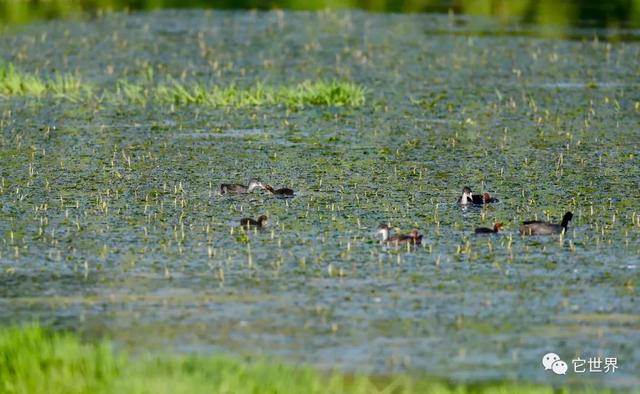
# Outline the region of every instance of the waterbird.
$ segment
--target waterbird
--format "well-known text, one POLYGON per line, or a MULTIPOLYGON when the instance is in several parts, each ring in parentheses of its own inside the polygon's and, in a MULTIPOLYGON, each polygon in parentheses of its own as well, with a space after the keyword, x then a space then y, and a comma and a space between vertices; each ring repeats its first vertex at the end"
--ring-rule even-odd
POLYGON ((294 197, 294 192, 291 188, 286 188, 274 189, 271 185, 267 184, 268 185, 264 185, 264 190, 278 197, 294 197))
POLYGON ((254 220, 250 218, 243 218, 239 221, 241 226, 247 228, 245 229, 256 228, 262 228, 266 226, 268 222, 268 218, 266 215, 262 215, 256 220, 254 220))
POLYGON ((480 227, 475 229, 475 233, 478 234, 493 234, 498 233, 500 229, 505 226, 501 223, 495 223, 493 227, 493 228, 480 227))
POLYGON ((234 194, 245 193, 250 193, 257 188, 265 189, 260 180, 256 178, 252 178, 249 182, 248 186, 240 184, 221 184, 220 189, 221 194, 234 193, 234 194))
POLYGON ((461 205, 474 204, 480 205, 485 204, 498 202, 500 200, 493 198, 490 194, 486 192, 482 194, 473 194, 469 187, 464 187, 463 190, 462 196, 458 198, 457 203, 461 205))
POLYGON ((381 234, 382 238, 381 243, 398 245, 407 243, 416 245, 420 244, 423 236, 419 233, 418 229, 413 229, 409 235, 402 234, 398 234, 390 237, 390 227, 386 224, 380 224, 377 229, 376 236, 381 234))
POLYGON ((548 235, 566 233, 567 227, 573 216, 572 212, 567 211, 564 215, 561 224, 556 224, 540 221, 524 221, 519 229, 520 234, 525 235, 548 235))

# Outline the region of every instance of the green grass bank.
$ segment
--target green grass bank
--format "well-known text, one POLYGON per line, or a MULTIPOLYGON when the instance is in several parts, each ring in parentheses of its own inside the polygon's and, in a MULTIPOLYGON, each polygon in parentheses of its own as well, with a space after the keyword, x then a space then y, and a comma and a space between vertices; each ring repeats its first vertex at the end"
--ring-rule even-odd
POLYGON ((171 355, 131 358, 122 353, 116 354, 108 340, 97 343, 84 343, 74 334, 53 332, 35 325, 0 328, 0 393, 7 393, 202 393, 276 393, 281 394, 296 393, 428 393, 439 394, 458 393, 608 393, 604 390, 557 388, 535 385, 526 385, 509 382, 470 385, 449 383, 441 380, 429 378, 416 378, 403 375, 380 377, 335 373, 322 373, 306 367, 292 366, 263 359, 253 360, 227 356, 185 356, 171 355))

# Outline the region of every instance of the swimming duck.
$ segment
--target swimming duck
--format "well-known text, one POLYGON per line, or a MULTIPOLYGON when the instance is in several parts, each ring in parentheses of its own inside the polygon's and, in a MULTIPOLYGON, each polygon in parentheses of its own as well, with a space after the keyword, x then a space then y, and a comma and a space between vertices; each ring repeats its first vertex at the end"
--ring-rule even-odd
POLYGON ((476 234, 491 234, 498 233, 501 228, 505 226, 501 223, 495 223, 493 227, 494 228, 488 228, 484 227, 476 228, 475 231, 476 234))
POLYGON ((462 196, 457 201, 459 205, 475 204, 479 205, 498 202, 500 200, 493 198, 490 194, 486 192, 482 194, 472 194, 470 187, 464 187, 462 196))
POLYGON ((414 245, 421 244, 422 236, 417 229, 413 229, 409 235, 400 234, 392 236, 390 236, 390 229, 388 225, 384 224, 380 224, 377 229, 376 235, 380 234, 382 237, 381 243, 392 244, 396 245, 409 243, 414 245))
POLYGON ((265 190, 274 195, 280 197, 294 197, 294 192, 291 188, 286 188, 274 189, 271 185, 267 184, 268 185, 264 185, 264 190, 265 190))
POLYGON ((262 228, 266 226, 268 222, 268 219, 266 215, 262 215, 256 220, 254 220, 250 218, 244 218, 240 220, 240 224, 241 226, 247 228, 245 229, 256 228, 262 228))
POLYGON ((560 234, 566 232, 568 224, 572 219, 573 215, 572 212, 566 212, 563 217, 561 224, 554 224, 546 222, 538 221, 524 221, 520 227, 519 232, 523 235, 545 235, 560 234))
POLYGON ((234 193, 250 193, 257 188, 261 188, 264 189, 264 187, 259 179, 254 178, 249 181, 248 186, 240 184, 221 184, 220 189, 221 194, 234 193))

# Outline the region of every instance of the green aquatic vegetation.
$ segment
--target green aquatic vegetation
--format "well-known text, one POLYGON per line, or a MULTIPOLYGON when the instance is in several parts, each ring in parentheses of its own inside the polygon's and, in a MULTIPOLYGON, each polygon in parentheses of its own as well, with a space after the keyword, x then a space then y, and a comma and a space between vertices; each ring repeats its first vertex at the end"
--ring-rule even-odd
POLYGON ((251 87, 243 88, 232 85, 227 87, 211 86, 198 83, 187 84, 175 80, 156 86, 124 80, 116 81, 114 90, 104 87, 98 91, 74 76, 57 74, 52 78, 45 78, 18 70, 13 64, 5 65, 0 64, 0 95, 11 96, 41 97, 48 95, 58 98, 74 101, 81 99, 99 99, 106 103, 113 103, 143 105, 151 101, 164 104, 187 105, 193 104, 214 107, 226 107, 273 106, 282 105, 290 107, 319 106, 344 106, 359 107, 365 103, 366 89, 352 82, 344 81, 307 81, 291 86, 268 86, 258 83, 251 87))
POLYGON ((13 65, 0 65, 0 92, 4 95, 28 95, 41 96, 46 90, 46 83, 37 77, 33 75, 18 72, 13 65))
MULTIPOLYGON (((1 327, 0 333, 0 391, 9 394, 46 392, 51 394, 62 393, 212 393, 225 392, 241 394, 274 393, 284 394, 305 393, 323 393, 366 394, 374 392, 447 394, 452 393, 552 393, 558 390, 547 386, 497 382, 481 384, 455 384, 436 378, 401 375, 369 376, 362 374, 345 374, 334 372, 320 372, 305 366, 293 366, 266 359, 255 359, 226 356, 182 356, 170 354, 158 355, 144 355, 134 358, 115 353, 110 342, 105 340, 98 343, 83 343, 76 335, 49 331, 35 325, 16 327, 1 327)), ((595 390, 562 388, 561 393, 595 393, 595 390)), ((597 390, 598 393, 608 393, 608 390, 597 390)))
POLYGON ((115 92, 112 94, 106 93, 107 101, 112 100, 114 101, 119 100, 122 104, 131 103, 144 106, 148 100, 149 92, 144 86, 132 83, 125 80, 117 81, 115 92))
POLYGON ((174 80, 172 83, 161 85, 150 94, 160 102, 176 104, 197 104, 215 107, 239 107, 273 105, 283 105, 291 107, 316 106, 361 106, 365 103, 366 90, 354 83, 341 81, 332 81, 304 82, 294 86, 283 86, 279 87, 267 86, 259 83, 249 88, 240 88, 235 86, 223 87, 198 85, 190 86, 174 80))
POLYGON ((78 99, 83 93, 89 93, 92 89, 79 79, 71 75, 62 75, 58 74, 51 78, 42 78, 34 74, 23 72, 17 69, 11 64, 0 64, 0 95, 9 96, 27 96, 40 97, 47 95, 74 100, 78 99))

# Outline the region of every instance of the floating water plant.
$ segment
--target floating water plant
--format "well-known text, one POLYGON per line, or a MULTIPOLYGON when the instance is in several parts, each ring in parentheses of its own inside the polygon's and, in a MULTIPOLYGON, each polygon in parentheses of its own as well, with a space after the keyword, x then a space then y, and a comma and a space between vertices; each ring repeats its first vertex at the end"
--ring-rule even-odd
POLYGON ((79 99, 83 93, 88 94, 91 90, 90 86, 81 82, 78 78, 70 75, 64 75, 58 74, 51 78, 42 78, 34 74, 26 73, 18 70, 11 64, 8 65, 0 63, 0 95, 9 96, 26 96, 41 97, 45 95, 51 95, 60 98, 75 100, 79 99))
POLYGON ((126 80, 118 80, 113 87, 103 87, 98 94, 94 94, 95 89, 74 76, 58 74, 52 78, 44 78, 38 75, 20 71, 13 65, 0 64, 0 95, 13 96, 42 97, 48 95, 58 98, 76 101, 83 98, 115 103, 141 105, 151 102, 180 105, 192 104, 213 107, 232 107, 269 106, 281 105, 291 107, 318 106, 345 106, 358 107, 365 103, 366 89, 352 82, 335 80, 331 81, 306 81, 295 85, 269 86, 258 83, 249 87, 207 85, 199 83, 183 83, 175 80, 159 85, 139 84, 126 80))
POLYGON ((237 107, 275 105, 282 105, 294 107, 311 106, 360 106, 364 104, 366 93, 365 89, 351 82, 335 81, 306 82, 293 86, 276 87, 263 85, 259 83, 253 87, 241 88, 235 86, 225 87, 197 85, 191 86, 174 81, 169 84, 159 86, 151 95, 160 102, 178 104, 198 104, 216 107, 237 107))

